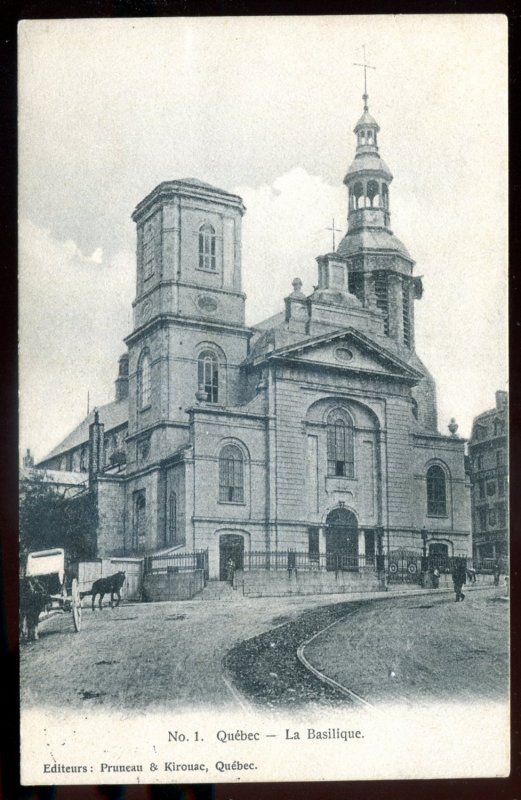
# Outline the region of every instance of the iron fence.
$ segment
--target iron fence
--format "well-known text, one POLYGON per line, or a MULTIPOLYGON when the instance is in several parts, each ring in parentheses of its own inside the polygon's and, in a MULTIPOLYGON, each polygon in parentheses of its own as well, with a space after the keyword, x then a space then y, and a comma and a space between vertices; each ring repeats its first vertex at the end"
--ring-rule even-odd
POLYGON ((192 552, 176 553, 146 556, 144 559, 144 574, 164 572, 171 570, 181 572, 193 571, 199 569, 204 570, 205 579, 208 580, 208 549, 203 550, 197 550, 192 552))
POLYGON ((257 570, 317 571, 358 571, 369 570, 374 571, 376 567, 376 557, 372 555, 349 555, 333 553, 311 553, 304 551, 287 550, 271 551, 252 551, 244 553, 243 562, 243 569, 247 571, 257 570))

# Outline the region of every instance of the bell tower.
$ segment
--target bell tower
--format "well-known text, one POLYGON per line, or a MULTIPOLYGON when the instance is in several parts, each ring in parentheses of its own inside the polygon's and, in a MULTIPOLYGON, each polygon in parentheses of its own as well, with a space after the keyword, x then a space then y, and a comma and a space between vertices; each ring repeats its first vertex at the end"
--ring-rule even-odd
POLYGON ((246 209, 240 197, 194 178, 186 178, 161 183, 137 205, 132 216, 137 232, 136 273, 136 296, 133 303, 134 321, 133 330, 126 340, 128 348, 128 386, 129 408, 127 472, 147 469, 188 443, 188 413, 192 405, 204 403, 225 407, 237 403, 239 364, 245 359, 251 331, 244 323, 245 294, 241 290, 241 221, 246 209))
POLYGON ((363 99, 363 112, 354 129, 356 140, 355 156, 344 178, 348 193, 348 229, 336 252, 347 260, 349 291, 358 297, 365 307, 371 307, 379 310, 383 323, 383 333, 407 351, 414 351, 414 299, 420 298, 422 293, 421 279, 413 277, 414 262, 403 243, 395 236, 390 228, 390 198, 389 187, 393 179, 392 173, 380 154, 378 140, 380 127, 369 111, 367 85, 365 80, 363 99))

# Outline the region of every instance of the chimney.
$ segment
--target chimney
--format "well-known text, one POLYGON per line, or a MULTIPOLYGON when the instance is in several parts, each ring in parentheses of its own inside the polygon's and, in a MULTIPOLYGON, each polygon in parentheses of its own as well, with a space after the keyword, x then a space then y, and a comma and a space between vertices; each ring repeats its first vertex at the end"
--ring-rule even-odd
POLYGON ((506 391, 502 391, 498 390, 495 394, 496 402, 496 410, 502 410, 506 408, 508 400, 508 395, 506 391))
POLYGON ((116 388, 116 401, 120 401, 128 397, 129 369, 129 357, 127 352, 119 358, 119 367, 118 376, 115 382, 116 388))
POLYGON ((91 487, 95 477, 103 471, 104 461, 104 425, 99 422, 99 413, 96 408, 94 411, 94 420, 89 427, 89 487, 91 487))
POLYGON ((29 448, 27 448, 26 453, 23 458, 23 465, 25 468, 29 468, 34 467, 34 457, 33 457, 29 448))

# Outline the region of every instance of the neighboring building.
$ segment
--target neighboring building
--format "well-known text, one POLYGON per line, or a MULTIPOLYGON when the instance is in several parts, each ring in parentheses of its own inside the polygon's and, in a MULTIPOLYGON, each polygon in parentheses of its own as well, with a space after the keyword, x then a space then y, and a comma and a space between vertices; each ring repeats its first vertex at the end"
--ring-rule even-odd
POLYGON ((479 415, 473 421, 472 433, 469 442, 469 454, 472 478, 472 516, 474 559, 478 563, 484 559, 508 557, 509 543, 508 524, 508 396, 506 391, 496 391, 496 407, 479 415))
POLYGON ((414 305, 423 293, 421 278, 413 276, 414 260, 390 228, 390 170, 378 153, 379 126, 368 111, 365 95, 364 111, 355 128, 357 153, 344 179, 348 194, 348 231, 335 251, 318 256, 318 284, 308 297, 296 277, 280 313, 250 328, 244 322, 245 297, 241 288, 241 223, 245 208, 240 197, 192 178, 161 183, 135 209, 133 218, 137 226, 137 277, 133 332, 126 338, 127 353, 120 359, 115 401, 94 412, 38 465, 50 469, 88 471, 90 490, 97 494, 99 555, 116 555, 208 549, 210 577, 220 577, 231 554, 239 567, 246 553, 263 551, 267 560, 290 547, 316 558, 321 554, 372 560, 376 552, 406 548, 420 554, 425 540, 430 554, 469 555, 471 551, 469 482, 465 471, 464 440, 438 432, 434 380, 415 352, 414 305))

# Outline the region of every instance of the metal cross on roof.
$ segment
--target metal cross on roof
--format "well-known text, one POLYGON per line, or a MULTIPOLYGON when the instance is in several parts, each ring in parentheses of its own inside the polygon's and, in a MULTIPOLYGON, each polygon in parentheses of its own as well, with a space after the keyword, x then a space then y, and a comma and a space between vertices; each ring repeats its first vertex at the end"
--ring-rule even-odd
POLYGON ((366 60, 366 49, 364 44, 363 47, 363 64, 358 63, 354 62, 354 66, 359 66, 364 68, 364 93, 363 97, 364 103, 364 111, 368 111, 367 99, 368 101, 367 86, 367 69, 370 68, 376 70, 376 67, 368 64, 366 60))
POLYGON ((335 232, 343 233, 341 229, 336 229, 335 226, 335 220, 336 219, 332 218, 332 227, 325 229, 332 232, 333 252, 336 250, 335 241, 335 232))

